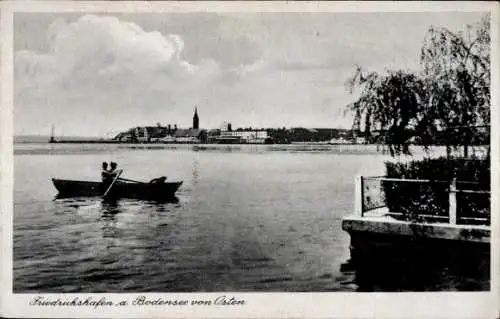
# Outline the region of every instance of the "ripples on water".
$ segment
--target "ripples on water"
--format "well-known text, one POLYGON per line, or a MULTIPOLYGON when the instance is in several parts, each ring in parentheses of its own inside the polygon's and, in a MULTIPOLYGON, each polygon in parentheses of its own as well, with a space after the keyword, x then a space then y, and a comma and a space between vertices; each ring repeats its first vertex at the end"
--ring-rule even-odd
POLYGON ((25 145, 17 150, 15 158, 14 205, 14 292, 113 292, 140 291, 144 292, 203 291, 353 291, 358 289, 353 272, 340 272, 340 265, 348 259, 349 236, 341 228, 341 218, 352 212, 354 175, 381 175, 385 157, 374 150, 351 149, 297 146, 292 148, 274 147, 194 147, 163 148, 154 150, 133 146, 124 148, 113 145, 80 147, 59 145, 54 149, 49 146, 31 148, 25 145), (99 198, 80 198, 54 199, 55 191, 49 180, 54 177, 82 180, 98 180, 100 162, 116 160, 125 171, 125 177, 149 179, 156 176, 168 175, 168 180, 184 180, 175 200, 163 203, 123 199, 115 202, 107 202, 99 198))
MULTIPOLYGON (((46 214, 48 218, 40 218, 36 224, 27 220, 16 223, 14 256, 15 264, 15 291, 72 292, 149 291, 213 291, 236 290, 309 290, 315 286, 319 289, 340 289, 330 273, 304 277, 294 276, 285 267, 294 265, 282 265, 274 260, 272 245, 283 250, 278 254, 287 254, 286 237, 274 242, 254 238, 260 230, 253 231, 250 226, 237 234, 228 223, 204 219, 195 220, 179 215, 188 208, 180 202, 160 203, 125 200, 107 202, 97 198, 79 198, 75 199, 58 199, 53 202, 16 204, 15 211, 32 210, 38 214, 46 214), (261 247, 264 243, 271 247, 261 247)), ((304 256, 305 251, 297 251, 297 257, 304 256)), ((290 225, 288 231, 297 232, 290 225)), ((312 236, 305 235, 304 240, 312 236)), ((300 263, 310 262, 296 260, 300 263)))

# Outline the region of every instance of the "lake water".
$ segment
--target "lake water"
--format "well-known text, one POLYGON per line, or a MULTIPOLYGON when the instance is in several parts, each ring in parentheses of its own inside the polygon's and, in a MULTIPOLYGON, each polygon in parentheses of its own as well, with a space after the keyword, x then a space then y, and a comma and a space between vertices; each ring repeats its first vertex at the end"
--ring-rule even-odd
POLYGON ((341 218, 353 212, 354 176, 359 175, 381 175, 387 156, 377 152, 375 147, 351 146, 260 145, 232 146, 181 146, 21 144, 15 146, 14 166, 14 292, 88 292, 255 291, 356 291, 354 272, 340 272, 340 266, 349 259, 349 235, 341 229, 341 218), (54 199, 56 191, 51 182, 52 177, 80 180, 99 180, 101 161, 117 161, 127 178, 148 180, 165 174, 169 180, 184 181, 177 194, 177 200, 168 204, 123 199, 115 203, 107 203, 98 198, 54 199))

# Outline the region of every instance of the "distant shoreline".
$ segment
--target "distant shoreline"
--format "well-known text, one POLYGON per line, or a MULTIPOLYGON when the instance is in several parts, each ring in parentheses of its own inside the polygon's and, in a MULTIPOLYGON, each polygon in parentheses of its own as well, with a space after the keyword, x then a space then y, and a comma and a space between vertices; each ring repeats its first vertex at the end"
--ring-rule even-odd
MULTIPOLYGON (((26 140, 18 141, 14 140, 14 144, 106 144, 129 145, 319 145, 343 145, 376 146, 383 147, 383 144, 367 143, 343 142, 345 143, 332 143, 328 141, 310 142, 304 142, 296 141, 288 143, 272 143, 268 144, 262 143, 212 143, 201 142, 197 143, 193 142, 139 142, 135 143, 116 141, 118 140, 83 139, 71 140, 58 140, 54 141, 46 140, 35 140, 37 141, 26 140)), ((489 145, 470 145, 470 147, 486 147, 489 145)), ((411 147, 423 147, 423 145, 415 144, 410 144, 411 147)), ((429 145, 429 147, 445 147, 445 145, 429 145)))
MULTIPOLYGON (((202 142, 198 143, 188 142, 136 142, 138 143, 123 142, 116 140, 105 139, 79 138, 57 139, 50 141, 50 138, 44 137, 14 137, 14 144, 87 144, 116 144, 153 145, 157 144, 161 145, 182 144, 213 144, 230 145, 234 144, 239 145, 253 144, 257 145, 266 143, 208 143, 202 142)), ((295 141, 288 143, 271 143, 266 145, 338 145, 372 145, 370 144, 364 144, 351 142, 347 143, 331 143, 328 141, 309 142, 295 141)))

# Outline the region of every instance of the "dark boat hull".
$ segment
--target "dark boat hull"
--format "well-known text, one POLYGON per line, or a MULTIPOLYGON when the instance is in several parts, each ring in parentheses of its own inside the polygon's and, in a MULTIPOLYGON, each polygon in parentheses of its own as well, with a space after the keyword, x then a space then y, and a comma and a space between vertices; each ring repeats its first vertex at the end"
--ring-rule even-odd
MULTIPOLYGON (((108 192, 107 197, 116 198, 126 198, 149 199, 153 199, 158 200, 172 198, 174 197, 176 192, 182 184, 182 182, 150 183, 131 183, 118 181, 113 185, 112 189, 108 192)), ((53 178, 52 180, 55 187, 59 192, 58 197, 85 197, 102 196, 107 191, 101 182, 81 181, 57 179, 53 178)))

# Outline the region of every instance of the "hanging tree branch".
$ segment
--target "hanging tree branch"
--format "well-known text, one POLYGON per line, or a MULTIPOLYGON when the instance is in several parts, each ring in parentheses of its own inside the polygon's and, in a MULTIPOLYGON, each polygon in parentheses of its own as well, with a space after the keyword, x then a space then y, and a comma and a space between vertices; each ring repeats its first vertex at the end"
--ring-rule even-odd
POLYGON ((403 71, 388 71, 384 74, 363 71, 361 67, 357 66, 353 75, 345 83, 351 95, 356 88, 360 90, 359 98, 347 107, 354 115, 353 129, 364 132, 366 137, 371 137, 377 133, 376 141, 386 146, 392 155, 409 154, 409 144, 416 139, 426 147, 436 142, 437 132, 445 133, 444 139, 447 146, 455 147, 463 146, 465 156, 468 152, 468 146, 473 144, 474 136, 470 129, 455 129, 459 127, 473 127, 479 125, 489 125, 490 121, 489 107, 490 101, 490 51, 489 18, 484 17, 474 29, 470 28, 466 37, 461 33, 454 33, 444 28, 429 28, 422 45, 420 62, 423 72, 416 74, 403 71), (373 128, 378 128, 378 132, 374 132, 373 128))

